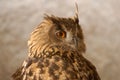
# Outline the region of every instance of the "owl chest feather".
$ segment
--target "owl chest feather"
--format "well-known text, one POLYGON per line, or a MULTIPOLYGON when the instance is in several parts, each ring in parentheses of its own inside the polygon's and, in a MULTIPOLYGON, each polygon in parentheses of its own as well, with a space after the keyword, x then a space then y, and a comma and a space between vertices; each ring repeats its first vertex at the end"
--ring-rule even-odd
POLYGON ((21 68, 14 74, 15 80, 100 80, 95 68, 92 64, 81 55, 79 54, 75 51, 68 51, 70 50, 64 51, 67 49, 63 50, 65 49, 60 50, 57 48, 50 48, 46 50, 45 49, 43 53, 41 53, 41 56, 37 57, 39 56, 30 57, 26 60, 24 62, 21 68))
MULTIPOLYGON (((23 65, 24 66, 22 70, 23 80, 89 80, 89 79, 87 79, 89 75, 89 73, 90 75, 94 70, 93 71, 91 70, 91 73, 90 73, 90 69, 91 69, 88 65, 90 65, 86 63, 88 62, 85 62, 83 57, 75 54, 78 54, 74 52, 73 53, 67 52, 69 51, 62 52, 62 55, 61 52, 56 49, 47 51, 43 53, 45 55, 40 58, 29 58, 28 61, 27 59, 23 65)), ((92 79, 94 80, 96 79, 92 79)), ((91 79, 90 80, 93 80, 91 79)))

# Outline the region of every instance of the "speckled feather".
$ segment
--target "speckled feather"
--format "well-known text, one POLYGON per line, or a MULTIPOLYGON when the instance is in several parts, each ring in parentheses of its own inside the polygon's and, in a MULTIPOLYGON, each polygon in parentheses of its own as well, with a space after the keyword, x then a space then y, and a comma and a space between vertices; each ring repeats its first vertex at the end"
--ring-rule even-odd
POLYGON ((74 18, 61 18, 53 16, 46 16, 42 23, 32 32, 30 39, 28 42, 29 50, 28 58, 25 60, 23 64, 12 76, 14 80, 100 80, 100 78, 98 74, 94 65, 85 58, 84 57, 82 53, 85 52, 85 47, 84 40, 81 28, 79 24, 78 25, 78 20, 74 18), (65 31, 70 31, 72 30, 73 35, 77 35, 77 45, 78 43, 77 47, 75 47, 72 45, 62 41, 58 40, 53 36, 52 31, 54 31, 55 26, 67 30, 65 31))

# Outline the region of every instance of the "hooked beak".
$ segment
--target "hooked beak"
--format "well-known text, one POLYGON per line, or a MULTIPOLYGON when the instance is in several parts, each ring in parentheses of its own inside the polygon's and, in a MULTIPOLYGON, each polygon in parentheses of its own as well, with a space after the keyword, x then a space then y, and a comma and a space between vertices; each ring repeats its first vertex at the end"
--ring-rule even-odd
POLYGON ((67 35, 67 37, 65 41, 71 45, 72 46, 76 48, 77 50, 78 46, 78 39, 74 34, 74 36, 70 34, 72 33, 68 32, 67 35))
POLYGON ((76 35, 74 38, 73 36, 73 42, 75 46, 76 49, 78 47, 78 43, 76 35))
POLYGON ((77 37, 73 37, 70 41, 67 42, 72 46, 77 49, 78 47, 78 42, 77 37))

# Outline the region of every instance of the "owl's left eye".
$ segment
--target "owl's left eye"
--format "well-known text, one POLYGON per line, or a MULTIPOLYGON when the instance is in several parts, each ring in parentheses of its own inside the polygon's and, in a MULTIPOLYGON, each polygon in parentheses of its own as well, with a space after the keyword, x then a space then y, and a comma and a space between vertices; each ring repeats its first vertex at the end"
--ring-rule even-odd
POLYGON ((57 37, 60 38, 65 38, 66 36, 66 32, 64 31, 57 31, 56 34, 57 37))

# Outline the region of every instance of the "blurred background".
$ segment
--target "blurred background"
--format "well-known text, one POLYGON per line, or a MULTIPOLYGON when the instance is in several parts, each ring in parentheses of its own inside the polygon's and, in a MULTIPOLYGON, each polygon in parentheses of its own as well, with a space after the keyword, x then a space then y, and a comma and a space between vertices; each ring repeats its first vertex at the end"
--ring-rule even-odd
MULTIPOLYGON (((37 25, 42 21, 44 14, 44 13, 51 14, 62 17, 70 17, 74 15, 75 7, 74 0, 22 0, 0 0, 0 80, 11 80, 10 77, 21 64, 27 55, 27 41, 29 38, 30 34, 37 25)), ((78 1, 79 9, 79 15, 80 23, 82 27, 84 33, 86 45, 87 45, 87 50, 85 56, 86 57, 96 66, 99 73, 102 79, 100 80, 120 80, 120 28, 120 0, 80 0, 78 1)))

